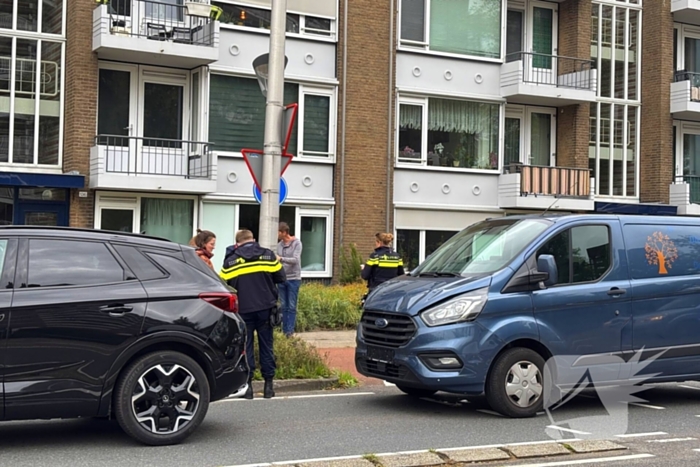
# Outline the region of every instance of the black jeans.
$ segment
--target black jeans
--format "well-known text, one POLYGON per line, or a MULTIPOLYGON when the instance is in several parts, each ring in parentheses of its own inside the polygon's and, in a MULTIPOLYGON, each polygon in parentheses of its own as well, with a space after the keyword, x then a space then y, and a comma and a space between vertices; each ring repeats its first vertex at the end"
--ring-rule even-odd
POLYGON ((276 367, 273 349, 273 330, 270 324, 270 318, 271 310, 265 310, 257 312, 241 314, 247 329, 247 334, 246 353, 251 376, 256 368, 254 350, 254 332, 257 331, 259 352, 261 368, 261 373, 264 379, 272 379, 275 374, 276 367))

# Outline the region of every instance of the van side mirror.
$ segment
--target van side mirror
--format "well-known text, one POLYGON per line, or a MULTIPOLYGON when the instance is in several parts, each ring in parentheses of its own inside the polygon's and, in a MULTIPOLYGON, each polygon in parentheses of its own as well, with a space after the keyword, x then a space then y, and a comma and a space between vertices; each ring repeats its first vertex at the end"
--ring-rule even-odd
POLYGON ((541 255, 537 260, 537 273, 533 274, 536 276, 541 276, 537 282, 544 282, 545 286, 550 287, 556 285, 558 276, 558 270, 555 259, 552 255, 541 255))

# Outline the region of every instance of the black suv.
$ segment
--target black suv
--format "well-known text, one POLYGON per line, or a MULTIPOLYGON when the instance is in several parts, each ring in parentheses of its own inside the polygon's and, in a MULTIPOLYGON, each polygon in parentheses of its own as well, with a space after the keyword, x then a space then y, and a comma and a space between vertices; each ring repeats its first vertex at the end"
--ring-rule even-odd
POLYGON ((13 226, 0 228, 0 420, 44 419, 85 417, 116 418, 123 430, 135 439, 150 445, 176 444, 189 436, 204 419, 210 402, 224 398, 246 386, 249 370, 245 357, 245 325, 237 313, 237 297, 196 254, 194 249, 164 240, 139 235, 80 229, 13 226))

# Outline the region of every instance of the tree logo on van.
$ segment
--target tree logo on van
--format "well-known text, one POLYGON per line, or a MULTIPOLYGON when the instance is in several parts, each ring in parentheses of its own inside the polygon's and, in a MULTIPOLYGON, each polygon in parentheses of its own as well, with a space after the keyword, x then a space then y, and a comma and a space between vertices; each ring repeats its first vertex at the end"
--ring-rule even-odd
POLYGON ((649 265, 658 265, 659 273, 663 275, 668 274, 667 268, 671 268, 673 263, 678 257, 678 252, 674 243, 670 240, 669 236, 657 231, 647 238, 647 242, 645 246, 646 257, 649 265))

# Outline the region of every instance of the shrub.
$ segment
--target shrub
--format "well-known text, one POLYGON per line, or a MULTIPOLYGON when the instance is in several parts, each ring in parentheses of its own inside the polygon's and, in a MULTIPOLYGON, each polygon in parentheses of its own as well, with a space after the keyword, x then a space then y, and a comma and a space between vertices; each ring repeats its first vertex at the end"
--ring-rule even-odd
POLYGON ((341 262, 341 270, 339 282, 343 285, 362 282, 361 275, 361 266, 364 262, 358 252, 355 244, 350 244, 350 256, 348 257, 345 247, 341 248, 341 254, 340 258, 341 262))
POLYGON ((297 309, 296 332, 305 332, 315 330, 326 330, 355 329, 361 317, 361 297, 366 293, 367 289, 363 283, 356 283, 348 285, 335 285, 327 286, 320 284, 310 283, 304 285, 300 288, 297 309))
MULTIPOLYGON (((328 367, 316 348, 300 338, 294 336, 288 337, 283 334, 280 330, 275 329, 274 334, 274 351, 277 367, 275 377, 277 379, 307 379, 326 378, 331 376, 332 372, 328 367)), ((254 376, 254 380, 261 380, 260 365, 256 364, 256 370, 254 376)), ((256 362, 259 362, 259 352, 257 343, 256 341, 254 351, 256 362)))

